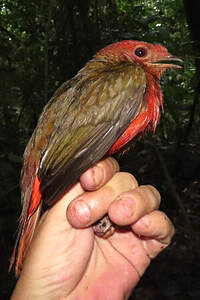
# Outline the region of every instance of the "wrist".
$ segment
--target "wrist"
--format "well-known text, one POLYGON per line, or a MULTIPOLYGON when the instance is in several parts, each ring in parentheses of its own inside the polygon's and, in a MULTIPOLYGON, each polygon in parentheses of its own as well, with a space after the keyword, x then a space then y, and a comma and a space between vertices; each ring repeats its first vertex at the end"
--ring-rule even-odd
POLYGON ((51 298, 48 294, 48 292, 46 288, 42 287, 42 280, 30 280, 22 275, 18 280, 10 300, 22 300, 26 299, 27 300, 36 300, 34 299, 41 300, 50 300, 51 298))

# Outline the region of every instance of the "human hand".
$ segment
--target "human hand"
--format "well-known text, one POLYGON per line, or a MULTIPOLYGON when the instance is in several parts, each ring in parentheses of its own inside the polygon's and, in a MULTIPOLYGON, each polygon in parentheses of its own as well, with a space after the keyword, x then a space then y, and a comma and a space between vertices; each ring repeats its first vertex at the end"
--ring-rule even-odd
POLYGON ((11 299, 15 300, 20 299, 32 300, 75 299, 84 300, 113 299, 117 300, 127 299, 132 289, 137 283, 149 264, 151 259, 157 255, 169 244, 174 232, 174 227, 165 214, 157 210, 160 202, 160 196, 157 190, 151 186, 138 186, 136 179, 130 173, 120 173, 117 162, 112 158, 107 158, 88 170, 81 176, 80 181, 71 188, 59 202, 43 215, 25 260, 21 274, 11 299), (91 225, 107 213, 114 223, 120 226, 113 235, 106 239, 95 236, 91 225))

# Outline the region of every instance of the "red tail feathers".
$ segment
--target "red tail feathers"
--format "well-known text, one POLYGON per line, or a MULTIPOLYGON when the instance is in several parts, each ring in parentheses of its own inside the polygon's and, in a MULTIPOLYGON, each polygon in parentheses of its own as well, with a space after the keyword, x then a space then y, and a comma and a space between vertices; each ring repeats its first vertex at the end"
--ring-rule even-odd
POLYGON ((23 208, 22 213, 20 218, 20 222, 19 229, 16 241, 12 255, 10 263, 9 272, 15 263, 15 273, 17 277, 19 276, 22 266, 24 259, 30 244, 36 227, 40 216, 42 205, 40 187, 40 182, 37 176, 36 176, 34 181, 33 186, 31 197, 25 193, 23 201, 23 208), (29 198, 30 197, 30 201, 29 198))

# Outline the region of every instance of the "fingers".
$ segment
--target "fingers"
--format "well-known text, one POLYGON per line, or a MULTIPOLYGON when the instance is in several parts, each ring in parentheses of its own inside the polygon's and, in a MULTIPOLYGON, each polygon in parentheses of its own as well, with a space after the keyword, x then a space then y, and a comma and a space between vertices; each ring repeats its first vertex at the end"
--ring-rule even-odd
POLYGON ((122 173, 117 173, 113 176, 111 180, 107 182, 104 186, 96 191, 92 192, 86 192, 79 196, 73 201, 69 205, 67 211, 67 217, 72 226, 77 228, 86 227, 92 224, 102 217, 107 213, 109 205, 122 193, 126 191, 134 189, 138 185, 136 180, 130 173, 124 173, 120 172, 122 173))
POLYGON ((129 225, 135 222, 143 216, 158 208, 160 203, 160 195, 156 189, 152 186, 147 185, 145 186, 140 186, 127 192, 121 194, 110 206, 108 212, 109 216, 112 221, 118 225, 123 226, 129 225))
POLYGON ((159 211, 154 211, 149 214, 146 215, 142 218, 132 225, 132 230, 138 235, 142 237, 142 241, 146 252, 149 257, 152 258, 156 257, 159 253, 169 245, 173 236, 175 232, 174 226, 170 220, 163 212, 159 211))
MULTIPOLYGON (((114 174, 119 170, 119 166, 116 160, 110 157, 109 157, 102 160, 96 164, 88 170, 82 175, 80 179, 80 183, 76 183, 73 187, 68 190, 66 194, 62 197, 60 201, 58 201, 48 213, 49 215, 56 216, 56 218, 52 218, 54 221, 59 223, 61 220, 66 221, 66 214, 62 215, 64 210, 65 212, 69 204, 74 199, 80 195, 84 194, 85 190, 94 190, 98 189, 111 179, 114 174)), ((81 220, 84 222, 84 210, 82 210, 81 220)), ((43 219, 46 217, 44 215, 43 219)))
POLYGON ((84 173, 81 175, 80 180, 82 187, 86 190, 91 191, 99 189, 101 187, 111 179, 115 173, 119 171, 119 166, 117 162, 114 158, 110 157, 109 157, 100 161, 93 166, 84 173))
POLYGON ((145 215, 135 223, 132 226, 132 228, 136 234, 143 236, 147 238, 155 239, 160 242, 167 245, 169 244, 174 234, 175 230, 173 225, 167 216, 161 211, 154 211, 149 214, 145 215))
POLYGON ((112 202, 108 210, 109 217, 116 225, 123 226, 130 225, 134 233, 138 236, 142 243, 147 255, 151 258, 153 258, 158 255, 161 251, 169 245, 174 234, 175 230, 173 225, 167 216, 162 212, 157 210, 160 204, 160 195, 156 189, 152 186, 139 186, 134 189, 127 192, 121 194, 116 200, 112 202))

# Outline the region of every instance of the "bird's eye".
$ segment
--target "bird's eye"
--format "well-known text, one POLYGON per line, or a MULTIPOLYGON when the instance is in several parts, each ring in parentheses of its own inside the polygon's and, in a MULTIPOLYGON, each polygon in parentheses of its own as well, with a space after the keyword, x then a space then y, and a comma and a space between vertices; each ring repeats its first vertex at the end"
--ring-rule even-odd
POLYGON ((136 56, 141 57, 145 57, 147 54, 147 50, 144 48, 140 47, 136 49, 135 52, 136 56))

